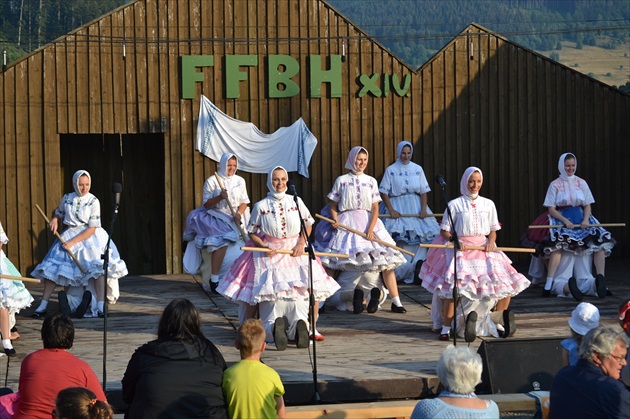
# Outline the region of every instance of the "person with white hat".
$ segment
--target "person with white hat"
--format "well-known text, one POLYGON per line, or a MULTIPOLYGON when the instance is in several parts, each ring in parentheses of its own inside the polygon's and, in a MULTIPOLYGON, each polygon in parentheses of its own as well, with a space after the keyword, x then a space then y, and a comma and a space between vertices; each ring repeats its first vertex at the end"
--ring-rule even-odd
POLYGON ((583 336, 587 334, 590 330, 599 326, 600 315, 597 307, 590 303, 582 302, 574 309, 568 322, 572 333, 572 337, 564 340, 561 343, 563 350, 563 365, 575 365, 579 358, 578 350, 582 340, 583 336))

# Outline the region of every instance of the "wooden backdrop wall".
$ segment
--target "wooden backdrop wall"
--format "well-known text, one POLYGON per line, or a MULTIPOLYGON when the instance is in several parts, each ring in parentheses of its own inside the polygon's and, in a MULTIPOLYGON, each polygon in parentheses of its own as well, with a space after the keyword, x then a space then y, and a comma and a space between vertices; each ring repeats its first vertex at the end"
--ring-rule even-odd
MULTIPOLYGON (((311 163, 309 180, 296 177, 298 189, 313 213, 319 211, 335 178, 342 173, 348 149, 361 144, 371 152, 368 172, 379 180, 385 168, 395 160, 395 145, 405 138, 415 144, 414 161, 422 165, 433 188, 436 173, 446 176, 448 198, 459 195, 459 179, 466 166, 477 165, 484 171, 483 195, 495 200, 504 229, 499 236, 500 245, 514 246, 530 221, 540 212, 548 183, 557 176, 557 159, 565 150, 578 156, 578 175, 588 180, 597 201, 593 210, 602 222, 628 222, 621 200, 629 192, 623 174, 628 154, 630 97, 472 23, 419 70, 408 67, 322 0, 140 0, 130 3, 32 53, 0 74, 0 163, 0 217, 11 240, 8 255, 25 275, 41 260, 52 241, 33 205, 39 202, 50 215, 64 192, 61 166, 60 135, 71 134, 163 134, 164 161, 164 185, 149 185, 164 201, 164 214, 166 273, 181 273, 183 223, 188 212, 201 203, 203 181, 216 170, 216 164, 193 149, 201 93, 231 117, 256 124, 264 132, 272 132, 302 116, 319 142, 311 163), (342 40, 346 43, 342 98, 307 98, 307 55, 342 54, 342 40), (267 99, 263 58, 271 54, 287 54, 297 59, 302 69, 294 79, 301 87, 301 94, 287 99, 267 99), (358 75, 375 73, 412 76, 411 90, 405 98, 392 93, 385 97, 359 96, 358 75), (248 68, 248 81, 241 83, 239 99, 225 99, 222 57, 229 54, 258 54, 260 66, 248 68), (206 81, 197 84, 195 100, 180 99, 178 58, 183 55, 215 55, 215 65, 202 69, 206 81)), ((266 194, 265 176, 242 173, 247 182, 253 203, 266 194)), ((628 257, 628 228, 612 230, 619 243, 614 254, 628 257)), ((434 190, 428 202, 436 213, 445 208, 439 191, 434 190)), ((119 243, 124 258, 135 258, 131 244, 119 243)))

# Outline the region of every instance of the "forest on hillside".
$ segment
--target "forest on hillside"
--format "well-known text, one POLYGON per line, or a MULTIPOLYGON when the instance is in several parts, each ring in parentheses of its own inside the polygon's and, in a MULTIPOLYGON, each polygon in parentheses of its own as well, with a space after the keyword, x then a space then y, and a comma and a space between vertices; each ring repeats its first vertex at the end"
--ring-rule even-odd
POLYGON ((399 57, 413 67, 419 67, 469 24, 474 22, 519 44, 536 51, 551 51, 565 41, 573 41, 578 45, 588 45, 614 49, 630 39, 630 3, 626 0, 409 0, 326 0, 334 7, 367 33, 375 38, 399 57))
POLYGON ((6 52, 7 64, 59 37, 113 10, 127 1, 125 0, 0 0, 0 48, 6 52))

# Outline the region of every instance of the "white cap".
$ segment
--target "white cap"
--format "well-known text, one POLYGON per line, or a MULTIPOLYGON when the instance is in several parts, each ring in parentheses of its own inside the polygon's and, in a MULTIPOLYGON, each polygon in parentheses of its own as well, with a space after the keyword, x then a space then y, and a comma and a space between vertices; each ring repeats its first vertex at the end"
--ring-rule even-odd
POLYGON ((597 307, 590 303, 582 302, 573 310, 571 317, 568 322, 571 329, 580 335, 584 336, 592 329, 599 326, 600 315, 597 307))

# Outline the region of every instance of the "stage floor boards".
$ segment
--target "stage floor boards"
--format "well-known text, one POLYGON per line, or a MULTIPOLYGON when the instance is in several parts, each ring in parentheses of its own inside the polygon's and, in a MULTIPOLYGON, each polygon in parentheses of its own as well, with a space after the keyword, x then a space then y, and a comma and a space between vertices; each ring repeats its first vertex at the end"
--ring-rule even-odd
MULTIPOLYGON (((280 353, 271 345, 263 355, 263 361, 279 372, 287 389, 287 403, 307 403, 315 394, 313 379, 313 354, 316 349, 318 393, 323 401, 382 400, 400 398, 417 398, 433 390, 438 381, 435 375, 436 362, 447 342, 441 342, 431 330, 430 309, 431 295, 418 285, 400 285, 401 298, 408 311, 405 315, 389 312, 390 299, 384 305, 384 309, 374 314, 341 312, 328 310, 319 317, 318 329, 327 338, 308 350, 291 347, 280 353)), ((219 296, 202 291, 199 275, 149 275, 127 277, 120 280, 121 297, 117 304, 111 305, 107 331, 106 364, 107 390, 115 400, 120 398, 120 382, 130 357, 138 346, 155 338, 159 317, 164 307, 174 298, 184 297, 189 299, 200 309, 205 335, 219 347, 228 364, 239 361, 239 354, 234 345, 238 306, 219 296)), ((577 302, 572 299, 540 298, 541 288, 530 288, 513 299, 511 309, 515 310, 518 329, 515 338, 561 337, 570 335, 567 321, 577 302)), ((42 347, 40 336, 41 320, 29 318, 40 299, 43 287, 36 284, 27 284, 36 301, 32 307, 19 314, 17 325, 21 338, 13 343, 19 355, 9 359, 4 355, 0 359, 6 386, 17 390, 21 360, 28 354, 42 347)), ((584 300, 599 306, 602 322, 614 323, 618 306, 623 298, 630 298, 630 260, 609 260, 607 268, 608 285, 614 296, 602 299, 587 296, 584 300)), ((103 374, 103 319, 82 319, 74 321, 76 332, 75 343, 71 352, 88 362, 102 381, 103 374)), ((56 292, 49 307, 49 313, 57 311, 56 292)), ((477 349, 483 340, 479 338, 470 346, 477 349)), ((522 273, 527 266, 517 266, 522 273)))

